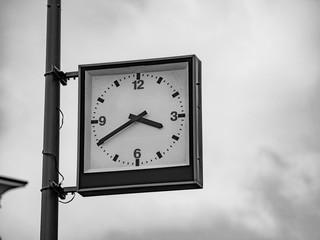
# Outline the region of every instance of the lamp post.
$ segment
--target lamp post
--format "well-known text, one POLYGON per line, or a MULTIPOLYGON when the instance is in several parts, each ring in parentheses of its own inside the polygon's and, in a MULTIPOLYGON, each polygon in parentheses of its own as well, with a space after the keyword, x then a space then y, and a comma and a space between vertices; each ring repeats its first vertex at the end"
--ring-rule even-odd
POLYGON ((58 183, 59 155, 59 130, 60 124, 59 120, 60 98, 60 82, 55 78, 53 74, 48 74, 56 68, 60 68, 61 17, 61 0, 47 0, 47 24, 46 47, 46 68, 45 81, 45 96, 43 149, 43 160, 42 183, 41 221, 40 232, 40 240, 54 240, 58 239, 58 195, 52 188, 48 187, 52 181, 53 182, 58 183))

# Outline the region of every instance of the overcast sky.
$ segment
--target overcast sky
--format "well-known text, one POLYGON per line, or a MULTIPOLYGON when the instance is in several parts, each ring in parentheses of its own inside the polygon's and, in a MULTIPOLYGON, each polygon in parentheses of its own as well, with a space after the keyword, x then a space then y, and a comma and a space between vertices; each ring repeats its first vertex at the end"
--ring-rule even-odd
MULTIPOLYGON (((62 2, 62 36, 61 69, 66 72, 78 70, 78 64, 108 62, 195 54, 202 60, 204 159, 204 190, 194 190, 120 195, 84 198, 79 195, 69 204, 59 206, 59 239, 131 240, 142 239, 287 240, 317 240, 320 234, 320 69, 320 1, 314 0, 134 0, 69 0, 62 2)), ((0 175, 29 181, 27 186, 4 194, 1 201, 0 218, 0 236, 5 240, 33 240, 39 238, 41 196, 44 92, 46 18, 46 1, 28 0, 2 0, 0 13, 0 175)), ((64 186, 74 186, 76 182, 77 148, 77 80, 71 80, 66 87, 61 87, 61 109, 64 114, 64 124, 61 130, 60 169, 65 178, 64 186)))

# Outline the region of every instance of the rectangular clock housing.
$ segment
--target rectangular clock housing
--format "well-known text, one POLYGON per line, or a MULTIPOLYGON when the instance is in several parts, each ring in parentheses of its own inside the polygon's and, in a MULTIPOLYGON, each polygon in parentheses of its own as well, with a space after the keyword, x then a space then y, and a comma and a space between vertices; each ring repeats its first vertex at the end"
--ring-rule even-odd
MULTIPOLYGON (((183 56, 142 60, 119 62, 79 65, 79 106, 78 139, 78 159, 77 182, 77 192, 83 196, 90 196, 131 193, 174 190, 193 189, 199 189, 203 187, 202 125, 201 78, 201 61, 194 55, 183 56), (87 114, 91 111, 88 103, 88 81, 92 76, 99 75, 108 74, 112 72, 121 72, 126 73, 138 69, 143 69, 144 72, 153 71, 164 66, 164 70, 174 68, 180 64, 187 66, 188 102, 188 132, 187 151, 188 151, 186 164, 173 166, 146 168, 142 168, 137 170, 123 169, 109 171, 102 168, 97 171, 88 171, 88 162, 91 162, 90 155, 86 153, 90 150, 87 131, 88 119, 87 114)), ((116 80, 114 83, 116 87, 121 84, 116 80)), ((140 72, 135 75, 140 79, 140 72)), ((100 103, 105 100, 97 98, 100 103)), ((95 124, 97 120, 93 120, 95 124)), ((162 154, 156 153, 160 156, 162 154)))

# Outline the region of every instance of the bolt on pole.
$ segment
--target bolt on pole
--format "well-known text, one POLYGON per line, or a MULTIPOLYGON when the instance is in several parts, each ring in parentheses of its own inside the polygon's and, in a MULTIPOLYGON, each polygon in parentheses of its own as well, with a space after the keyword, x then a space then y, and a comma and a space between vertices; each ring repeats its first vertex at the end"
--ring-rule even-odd
MULTIPOLYGON (((42 186, 41 194, 42 198, 41 205, 41 214, 40 237, 41 240, 58 240, 58 195, 52 188, 48 187, 51 181, 58 183, 59 179, 58 171, 59 167, 59 139, 60 135, 59 131, 60 119, 60 115, 59 111, 60 107, 60 84, 59 80, 54 78, 53 74, 46 74, 45 79, 45 92, 44 115, 43 155, 42 186)), ((46 47, 46 63, 45 68, 47 73, 51 71, 53 66, 60 68, 61 34, 61 0, 47 0, 47 24, 46 47)))

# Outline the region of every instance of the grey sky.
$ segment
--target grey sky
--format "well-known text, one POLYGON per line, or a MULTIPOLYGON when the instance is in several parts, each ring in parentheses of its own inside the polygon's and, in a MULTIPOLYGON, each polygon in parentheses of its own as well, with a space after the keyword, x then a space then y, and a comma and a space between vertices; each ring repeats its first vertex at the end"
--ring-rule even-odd
MULTIPOLYGON (((192 0, 140 1, 99 1, 70 0, 62 2, 62 71, 76 71, 79 64, 139 59, 190 54, 196 54, 203 61, 204 190, 168 192, 83 198, 79 195, 69 204, 60 206, 59 231, 60 239, 175 239, 312 240, 319 237, 320 163, 319 140, 320 53, 320 2, 312 0, 258 0, 196 1, 192 0)), ((45 49, 46 2, 33 0, 25 1, 3 1, 0 11, 0 77, 0 174, 30 181, 26 188, 6 193, 1 200, 0 219, 0 236, 4 239, 35 239, 39 238, 41 184, 45 49)), ((75 186, 77 153, 77 81, 71 81, 68 86, 61 88, 61 107, 65 117, 61 135, 61 171, 65 177, 64 186, 75 186)))

